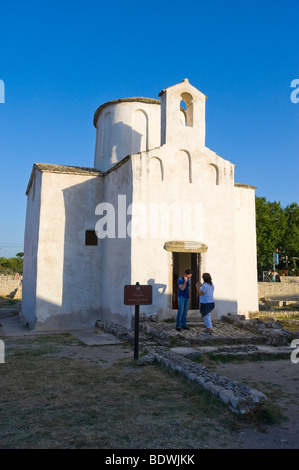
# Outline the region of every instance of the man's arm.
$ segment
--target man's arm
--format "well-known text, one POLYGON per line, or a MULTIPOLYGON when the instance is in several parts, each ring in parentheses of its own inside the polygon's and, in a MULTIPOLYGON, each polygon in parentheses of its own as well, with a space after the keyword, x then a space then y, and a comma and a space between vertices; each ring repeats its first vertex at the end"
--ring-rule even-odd
POLYGON ((183 291, 185 289, 188 279, 187 277, 184 277, 184 282, 183 284, 179 284, 180 291, 181 290, 183 291))

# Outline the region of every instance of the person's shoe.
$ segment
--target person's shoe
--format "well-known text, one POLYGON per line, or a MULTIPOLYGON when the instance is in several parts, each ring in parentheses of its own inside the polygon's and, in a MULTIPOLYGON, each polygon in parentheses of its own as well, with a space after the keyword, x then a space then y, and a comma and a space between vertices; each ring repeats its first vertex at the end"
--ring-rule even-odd
POLYGON ((176 331, 181 331, 181 328, 176 328, 175 327, 176 331))
POLYGON ((184 329, 182 330, 190 330, 190 328, 189 328, 187 326, 182 328, 184 329))
POLYGON ((211 335, 212 333, 208 331, 204 331, 200 334, 205 335, 211 335))

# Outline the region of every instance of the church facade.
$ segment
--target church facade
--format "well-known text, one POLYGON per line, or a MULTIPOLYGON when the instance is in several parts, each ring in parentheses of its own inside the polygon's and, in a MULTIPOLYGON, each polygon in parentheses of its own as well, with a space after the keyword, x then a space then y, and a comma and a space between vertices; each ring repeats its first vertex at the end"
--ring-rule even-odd
POLYGON ((234 182, 234 164, 224 159, 205 146, 205 111, 206 97, 185 79, 180 83, 162 90, 158 99, 142 98, 128 98, 111 101, 100 106, 93 115, 96 134, 94 168, 77 167, 38 163, 34 164, 27 189, 27 207, 25 235, 22 315, 30 328, 45 330, 91 326, 96 320, 111 321, 130 328, 135 307, 124 305, 124 286, 139 283, 153 285, 153 304, 141 307, 143 313, 158 313, 160 320, 175 315, 177 306, 177 280, 187 267, 193 270, 190 298, 190 310, 199 310, 195 284, 204 272, 210 272, 215 286, 215 309, 211 316, 216 319, 229 313, 247 314, 258 309, 255 213, 255 187, 234 182))

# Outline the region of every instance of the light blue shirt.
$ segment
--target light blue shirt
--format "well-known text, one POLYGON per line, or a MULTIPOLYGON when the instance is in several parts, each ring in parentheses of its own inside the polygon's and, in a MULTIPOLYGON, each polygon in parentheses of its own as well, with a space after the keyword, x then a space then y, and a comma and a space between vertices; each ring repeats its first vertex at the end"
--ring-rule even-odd
POLYGON ((213 303, 214 301, 214 284, 211 285, 207 283, 204 283, 201 288, 202 291, 206 293, 200 297, 200 302, 203 303, 213 303))

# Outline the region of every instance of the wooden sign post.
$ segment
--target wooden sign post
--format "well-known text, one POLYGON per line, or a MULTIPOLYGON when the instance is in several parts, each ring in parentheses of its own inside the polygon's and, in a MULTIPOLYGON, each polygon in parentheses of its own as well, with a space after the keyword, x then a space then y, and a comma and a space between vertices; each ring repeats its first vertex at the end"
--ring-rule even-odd
POLYGON ((128 285, 124 286, 124 305, 135 305, 135 321, 134 344, 134 359, 138 359, 139 341, 139 309, 140 305, 148 305, 152 304, 152 285, 140 285, 138 281, 135 285, 128 285))

